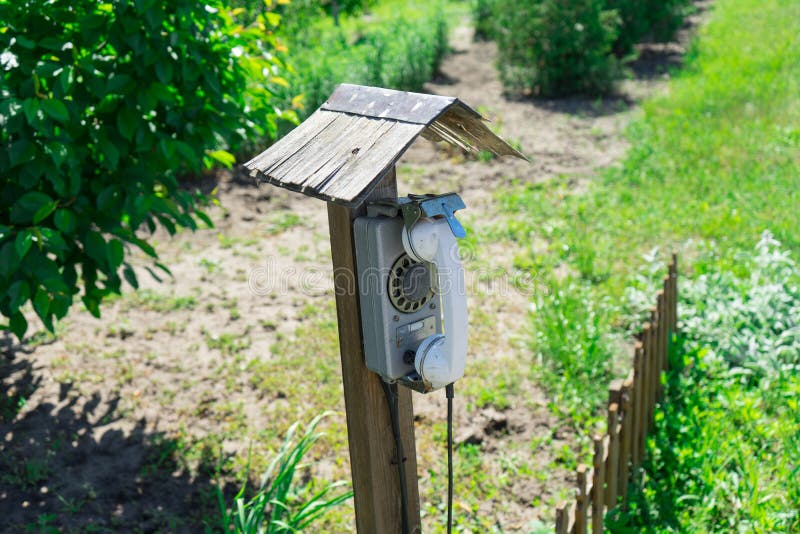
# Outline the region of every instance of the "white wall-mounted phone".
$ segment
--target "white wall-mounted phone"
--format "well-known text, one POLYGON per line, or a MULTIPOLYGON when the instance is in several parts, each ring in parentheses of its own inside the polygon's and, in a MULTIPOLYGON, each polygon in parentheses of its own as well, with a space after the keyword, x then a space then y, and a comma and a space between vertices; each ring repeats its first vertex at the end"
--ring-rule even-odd
POLYGON ((463 201, 454 193, 443 195, 412 195, 398 199, 380 201, 369 206, 367 216, 356 219, 354 226, 363 332, 367 367, 389 381, 399 381, 419 391, 429 391, 443 387, 462 377, 464 373, 467 347, 467 316, 465 279, 455 237, 465 237, 464 230, 452 213, 464 207, 463 201))

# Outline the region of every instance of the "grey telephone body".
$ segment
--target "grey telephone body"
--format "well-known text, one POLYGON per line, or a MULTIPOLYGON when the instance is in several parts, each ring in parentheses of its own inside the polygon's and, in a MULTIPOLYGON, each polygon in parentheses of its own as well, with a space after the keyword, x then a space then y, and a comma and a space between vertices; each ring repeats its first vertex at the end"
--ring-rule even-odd
POLYGON ((370 370, 390 380, 399 379, 415 371, 413 354, 422 341, 433 334, 442 333, 442 324, 440 298, 435 286, 436 275, 432 276, 433 265, 415 262, 405 252, 402 242, 403 219, 399 217, 358 217, 354 223, 356 254, 366 365, 370 370))

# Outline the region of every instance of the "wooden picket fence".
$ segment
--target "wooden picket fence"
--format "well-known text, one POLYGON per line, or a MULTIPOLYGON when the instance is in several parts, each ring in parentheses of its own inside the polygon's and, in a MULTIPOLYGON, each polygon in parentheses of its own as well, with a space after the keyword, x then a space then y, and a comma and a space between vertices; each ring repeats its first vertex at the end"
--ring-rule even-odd
POLYGON ((556 510, 556 534, 585 534, 590 523, 593 533, 603 532, 603 522, 606 511, 626 503, 628 483, 640 468, 644 454, 646 436, 653 427, 654 409, 661 392, 661 373, 668 369, 668 349, 672 333, 677 331, 677 255, 673 254, 661 289, 657 294, 657 305, 651 309, 649 320, 639 334, 634 353, 633 367, 626 378, 613 381, 609 387, 608 414, 608 429, 605 436, 595 436, 593 466, 580 465, 577 470, 577 484, 574 502, 561 501, 556 510))

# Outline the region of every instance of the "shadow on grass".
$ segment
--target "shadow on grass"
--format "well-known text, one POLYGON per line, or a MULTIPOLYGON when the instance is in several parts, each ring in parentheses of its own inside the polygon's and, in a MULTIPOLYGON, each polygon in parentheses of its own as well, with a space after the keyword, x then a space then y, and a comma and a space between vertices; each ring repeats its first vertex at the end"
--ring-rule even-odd
MULTIPOLYGON (((196 532, 215 525, 218 514, 215 485, 212 478, 216 468, 216 456, 201 457, 195 474, 181 464, 178 453, 183 444, 161 433, 147 432, 147 420, 125 422, 120 412, 118 395, 104 398, 97 394, 86 397, 75 393, 71 384, 60 384, 57 395, 38 401, 35 408, 26 411, 25 400, 34 394, 41 395, 42 383, 52 379, 46 371, 17 356, 11 347, 0 361, 0 532, 196 532)), ((236 489, 230 486, 224 488, 227 496, 234 494, 236 489)))

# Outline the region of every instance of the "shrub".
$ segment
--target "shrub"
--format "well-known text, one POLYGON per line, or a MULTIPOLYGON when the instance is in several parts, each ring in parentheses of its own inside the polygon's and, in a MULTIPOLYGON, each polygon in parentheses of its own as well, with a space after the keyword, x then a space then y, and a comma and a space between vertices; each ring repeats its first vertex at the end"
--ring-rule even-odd
POLYGON ((309 113, 321 105, 339 83, 349 83, 379 86, 402 90, 420 90, 435 72, 447 50, 448 25, 440 2, 425 5, 391 3, 386 7, 397 7, 388 15, 373 12, 370 23, 361 23, 353 19, 345 20, 337 27, 330 18, 318 19, 314 24, 294 35, 287 35, 293 72, 287 76, 291 92, 284 89, 282 94, 285 106, 290 107, 293 94, 302 93, 305 113, 309 113))
MULTIPOLYGON (((274 136, 278 115, 271 106, 270 80, 263 80, 262 71, 280 72, 281 65, 275 58, 268 62, 253 43, 272 46, 257 26, 245 31, 216 2, 136 0, 104 4, 91 0, 60 2, 30 0, 0 3, 0 47, 2 58, 0 171, 6 178, 0 188, 0 313, 9 319, 8 328, 21 339, 28 326, 21 308, 28 300, 47 328, 53 329, 53 320, 63 318, 82 287, 82 301, 92 314, 99 315, 102 298, 120 291, 123 278, 137 287, 136 274, 125 258, 131 245, 157 259, 157 254, 141 230, 154 231, 159 224, 172 234, 180 227, 196 228, 195 216, 211 224, 197 208, 198 196, 180 188, 175 175, 197 171, 216 162, 231 165, 233 157, 222 148, 234 149, 247 136, 274 136)), ((259 20, 260 27, 266 29, 269 21, 259 20)))
POLYGON ((739 266, 749 270, 749 275, 739 276, 729 271, 714 271, 703 273, 694 280, 685 283, 681 290, 683 302, 679 313, 688 351, 708 350, 708 359, 722 361, 731 366, 743 367, 756 376, 774 377, 782 373, 785 366, 800 365, 800 268, 788 252, 784 250, 769 232, 764 232, 751 258, 739 253, 739 266))
POLYGON ((598 94, 608 92, 620 70, 618 62, 612 53, 612 46, 618 35, 620 22, 616 12, 607 9, 604 0, 498 0, 496 14, 498 18, 496 35, 499 51, 499 64, 501 77, 507 88, 544 96, 557 96, 578 93, 598 94))
POLYGON ((614 49, 617 55, 625 55, 631 52, 633 46, 644 38, 649 37, 658 41, 670 39, 683 22, 685 8, 689 4, 689 0, 606 0, 607 8, 616 10, 621 20, 621 27, 614 49))
POLYGON ((487 39, 494 39, 496 35, 495 17, 497 0, 472 0, 471 7, 472 22, 475 29, 474 38, 480 40, 487 39))

